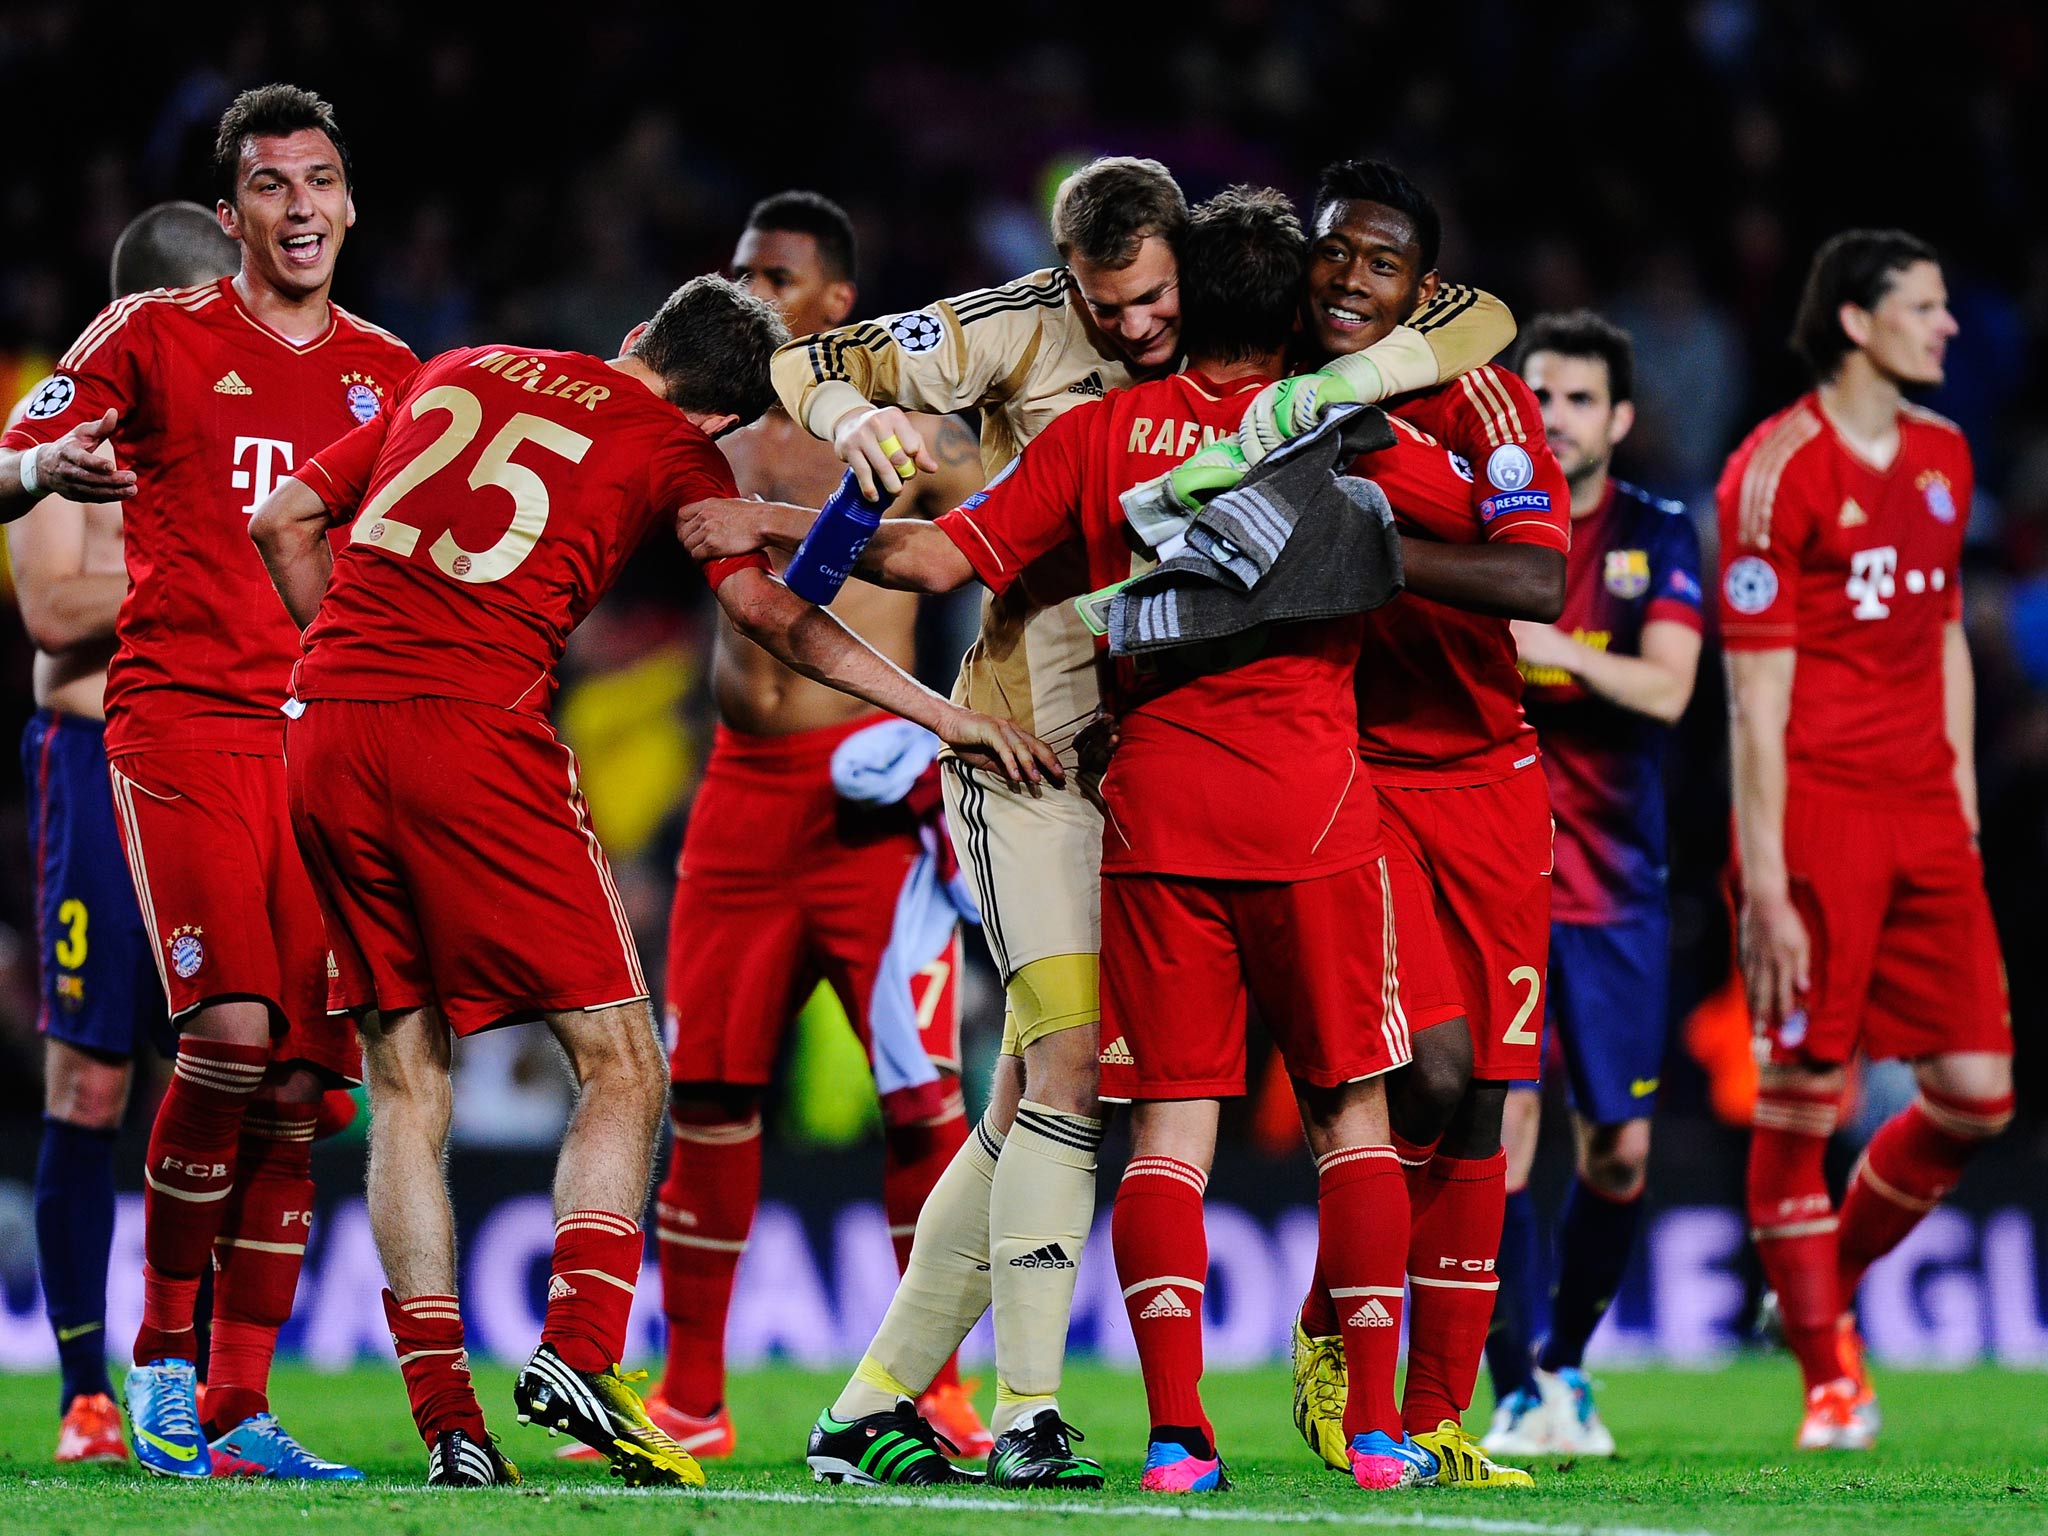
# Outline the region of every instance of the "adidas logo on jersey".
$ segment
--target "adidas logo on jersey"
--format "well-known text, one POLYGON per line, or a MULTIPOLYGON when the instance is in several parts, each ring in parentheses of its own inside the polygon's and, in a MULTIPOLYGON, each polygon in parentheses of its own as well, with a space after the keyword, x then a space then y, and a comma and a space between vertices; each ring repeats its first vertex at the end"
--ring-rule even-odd
POLYGON ((249 396, 254 394, 253 389, 244 382, 236 371, 231 370, 213 385, 214 392, 226 395, 249 396))
POLYGON ((1395 1326, 1393 1318, 1378 1297, 1368 1297, 1365 1302, 1346 1322, 1346 1326, 1382 1328, 1395 1326))
POLYGON ((1140 1319, 1147 1319, 1167 1317, 1176 1318, 1187 1318, 1193 1315, 1192 1311, 1172 1287, 1161 1289, 1139 1314, 1140 1319))
POLYGON ((1119 1036, 1099 1052, 1099 1064, 1134 1065, 1134 1058, 1124 1037, 1119 1036))
POLYGON ((1056 1242, 1041 1247, 1028 1254, 1018 1256, 1009 1261, 1009 1266, 1030 1269, 1072 1270, 1076 1267, 1075 1262, 1067 1256, 1060 1244, 1056 1242))
POLYGON ((548 1303, 579 1294, 563 1275, 554 1275, 551 1280, 547 1296, 548 1303))
POLYGON ((1845 528, 1864 526, 1869 522, 1868 516, 1853 498, 1845 499, 1838 514, 1838 527, 1845 528))
POLYGON ((1099 372, 1091 372, 1087 377, 1067 387, 1067 393, 1101 399, 1106 392, 1099 372))

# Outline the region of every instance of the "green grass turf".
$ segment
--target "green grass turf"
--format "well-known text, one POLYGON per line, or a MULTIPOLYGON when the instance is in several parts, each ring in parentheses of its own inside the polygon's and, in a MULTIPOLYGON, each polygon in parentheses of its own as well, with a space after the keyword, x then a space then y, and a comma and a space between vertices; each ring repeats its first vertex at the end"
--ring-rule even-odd
POLYGON ((955 1489, 940 1509, 912 1490, 815 1490, 801 1462, 804 1431, 838 1379, 786 1369, 746 1374, 732 1384, 741 1454, 708 1470, 719 1500, 674 1493, 621 1495, 602 1469, 555 1462, 550 1439, 512 1420, 507 1371, 478 1370, 482 1399, 528 1479, 522 1490, 431 1494, 418 1486, 424 1463, 394 1370, 370 1368, 336 1376, 281 1370, 274 1399, 284 1419, 315 1451, 356 1460, 371 1476, 365 1485, 177 1484, 146 1479, 131 1467, 57 1469, 46 1459, 55 1434, 52 1379, 0 1376, 0 1532, 102 1536, 380 1531, 412 1536, 659 1532, 666 1536, 763 1536, 1073 1531, 1147 1533, 1178 1525, 1181 1510, 1237 1531, 1324 1523, 1486 1532, 1902 1533, 1995 1536, 2048 1532, 2048 1377, 1987 1370, 1952 1373, 1885 1372, 1880 1381, 1888 1424, 1879 1450, 1865 1455, 1799 1456, 1789 1449, 1798 1389, 1792 1365, 1783 1359, 1745 1360, 1718 1372, 1614 1371, 1600 1376, 1600 1405, 1627 1453, 1612 1463, 1538 1464, 1536 1491, 1424 1490, 1368 1496, 1311 1463, 1292 1430, 1285 1370, 1209 1376, 1205 1392, 1237 1485, 1228 1495, 1171 1503, 1137 1493, 1144 1403, 1136 1375, 1090 1367, 1072 1369, 1062 1401, 1111 1475, 1103 1495, 1028 1496, 955 1489))

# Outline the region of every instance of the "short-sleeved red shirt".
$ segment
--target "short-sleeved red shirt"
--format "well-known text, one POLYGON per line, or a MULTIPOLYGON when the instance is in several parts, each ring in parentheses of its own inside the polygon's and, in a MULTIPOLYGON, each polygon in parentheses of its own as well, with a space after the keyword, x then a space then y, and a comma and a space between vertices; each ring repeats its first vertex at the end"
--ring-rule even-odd
MULTIPOLYGON (((1378 852, 1378 806, 1360 757, 1353 685, 1364 618, 1272 626, 1259 655, 1231 669, 1185 678, 1116 661, 1108 693, 1119 718, 1120 742, 1105 784, 1104 871, 1232 879, 1299 880, 1354 867, 1378 852)), ((1072 539, 1086 542, 1089 580, 1099 589, 1133 575, 1135 541, 1122 517, 1119 493, 1166 470, 1203 445, 1234 432, 1263 379, 1240 379, 1223 386, 1191 373, 1138 385, 1075 408, 1052 422, 997 483, 938 520, 986 584, 1001 592, 1035 559, 1072 539)), ((1437 518, 1466 503, 1469 491, 1443 450, 1406 433, 1398 446, 1360 460, 1353 471, 1377 479, 1395 506, 1437 518)))
POLYGON ((1826 419, 1816 395, 1808 394, 1757 427, 1728 460, 1717 489, 1721 544, 1719 606, 1724 644, 1730 651, 1795 648, 1796 662, 1785 748, 1791 777, 1890 800, 1953 794, 1954 754, 1944 726, 1943 626, 1961 616, 1960 559, 1974 482, 1969 446, 1955 424, 1911 404, 1899 413, 1900 449, 1887 469, 1878 470, 1845 444, 1826 419), (1748 507, 1770 514, 1769 547, 1739 545, 1737 531, 1748 507))
MULTIPOLYGON (((1509 622, 1407 594, 1368 616, 1365 659, 1358 678, 1362 744, 1377 781, 1388 785, 1450 786, 1494 781, 1535 763, 1538 745, 1521 709, 1521 679, 1509 622)), ((1419 510, 1394 504, 1404 531, 1455 543, 1533 543, 1565 552, 1570 544, 1569 488, 1547 442, 1537 401, 1522 379, 1489 364, 1438 387, 1391 402, 1389 410, 1451 450, 1470 477, 1467 499, 1451 516, 1426 520, 1419 510)))
MULTIPOLYGON (((638 380, 582 353, 479 347, 445 353, 423 364, 388 413, 320 453, 296 475, 351 525, 292 681, 298 699, 456 698, 529 713, 544 713, 554 690, 554 669, 570 634, 617 577, 627 557, 655 523, 695 500, 738 495, 728 465, 707 435, 638 380)), ((707 564, 713 587, 735 569, 768 565, 757 555, 707 564)))
POLYGON ((276 756, 283 752, 283 705, 300 638, 248 535, 249 517, 280 481, 312 455, 364 422, 378 420, 417 362, 398 339, 334 305, 328 329, 311 340, 294 343, 266 327, 244 307, 228 278, 214 283, 132 295, 113 304, 80 336, 0 445, 17 450, 53 441, 112 407, 120 417, 113 441, 119 462, 138 475, 138 497, 124 505, 124 543, 130 589, 119 615, 106 695, 109 751, 197 748, 276 756))

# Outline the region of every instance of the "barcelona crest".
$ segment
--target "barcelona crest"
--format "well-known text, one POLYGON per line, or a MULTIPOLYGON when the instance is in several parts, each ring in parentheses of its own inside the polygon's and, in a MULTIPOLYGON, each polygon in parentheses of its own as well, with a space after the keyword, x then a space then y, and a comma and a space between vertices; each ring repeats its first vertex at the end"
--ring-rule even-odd
POLYGON ((1640 597, 1649 589, 1651 574, 1647 551, 1639 549, 1608 550, 1605 558, 1604 583, 1607 590, 1618 598, 1630 600, 1640 597))

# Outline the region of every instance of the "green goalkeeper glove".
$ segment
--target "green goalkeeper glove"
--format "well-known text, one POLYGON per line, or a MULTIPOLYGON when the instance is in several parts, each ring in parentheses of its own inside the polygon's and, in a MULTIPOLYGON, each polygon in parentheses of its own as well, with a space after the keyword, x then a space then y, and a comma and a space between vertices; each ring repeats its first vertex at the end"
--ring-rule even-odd
POLYGON ((1377 365, 1362 352, 1338 359, 1317 372, 1282 379, 1260 391, 1246 412, 1239 434, 1248 463, 1255 464, 1286 442, 1313 431, 1326 411, 1340 405, 1375 402, 1384 397, 1384 383, 1377 365))

